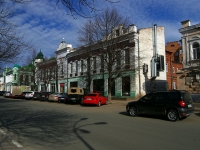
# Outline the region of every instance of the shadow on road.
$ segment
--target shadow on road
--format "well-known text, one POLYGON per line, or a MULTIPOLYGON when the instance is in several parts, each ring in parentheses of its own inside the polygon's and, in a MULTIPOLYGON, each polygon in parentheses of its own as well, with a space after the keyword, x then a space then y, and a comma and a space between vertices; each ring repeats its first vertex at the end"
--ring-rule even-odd
POLYGON ((31 107, 24 108, 27 105, 23 105, 24 101, 8 100, 0 100, 0 128, 4 130, 14 138, 17 142, 23 143, 23 139, 25 139, 33 144, 38 146, 36 149, 39 147, 43 147, 47 149, 63 149, 67 148, 71 144, 75 144, 80 141, 89 149, 94 149, 81 135, 81 133, 90 134, 89 130, 82 129, 82 127, 95 125, 106 125, 106 122, 97 122, 90 124, 83 122, 90 118, 84 118, 78 114, 74 113, 73 114, 66 111, 56 110, 44 109, 40 108, 38 109, 31 107))

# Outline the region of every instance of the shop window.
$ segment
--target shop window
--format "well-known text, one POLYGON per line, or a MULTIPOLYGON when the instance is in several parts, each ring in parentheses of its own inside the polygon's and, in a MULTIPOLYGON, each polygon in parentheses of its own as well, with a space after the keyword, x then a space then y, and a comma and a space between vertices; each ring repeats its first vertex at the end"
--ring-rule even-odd
POLYGON ((122 96, 130 96, 130 76, 126 77, 122 77, 122 96))

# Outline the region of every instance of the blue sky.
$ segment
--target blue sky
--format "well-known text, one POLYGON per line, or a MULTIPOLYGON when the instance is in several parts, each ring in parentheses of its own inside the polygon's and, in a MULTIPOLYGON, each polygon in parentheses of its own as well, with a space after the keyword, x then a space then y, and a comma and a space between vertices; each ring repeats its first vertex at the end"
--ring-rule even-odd
MULTIPOLYGON (((32 0, 31 4, 23 5, 14 5, 14 10, 16 11, 16 15, 12 16, 12 20, 18 27, 19 31, 23 33, 26 40, 32 42, 38 52, 41 50, 45 56, 50 57, 54 55, 54 53, 62 40, 64 38, 67 43, 71 44, 75 48, 79 45, 78 40, 78 35, 77 31, 81 26, 87 19, 76 16, 75 15, 76 19, 69 15, 67 13, 61 5, 56 5, 57 0, 32 0)), ((136 25, 138 29, 142 28, 151 27, 155 24, 165 27, 165 38, 166 42, 177 41, 181 39, 181 35, 178 31, 181 27, 181 21, 187 20, 191 20, 191 25, 195 24, 200 23, 199 17, 200 11, 200 4, 199 0, 164 0, 166 1, 158 0, 122 0, 118 3, 111 4, 103 0, 99 0, 96 2, 96 6, 100 11, 106 7, 104 6, 115 7, 122 15, 130 17, 130 23, 136 25)))

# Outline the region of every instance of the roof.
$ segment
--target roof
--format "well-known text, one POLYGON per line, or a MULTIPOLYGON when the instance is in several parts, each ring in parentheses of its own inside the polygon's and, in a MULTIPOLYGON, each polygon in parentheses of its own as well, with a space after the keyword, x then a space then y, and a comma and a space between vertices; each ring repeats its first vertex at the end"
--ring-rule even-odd
POLYGON ((14 64, 13 68, 21 68, 18 64, 14 64))
POLYGON ((36 59, 45 59, 43 58, 44 56, 43 54, 40 49, 40 52, 37 54, 36 59))

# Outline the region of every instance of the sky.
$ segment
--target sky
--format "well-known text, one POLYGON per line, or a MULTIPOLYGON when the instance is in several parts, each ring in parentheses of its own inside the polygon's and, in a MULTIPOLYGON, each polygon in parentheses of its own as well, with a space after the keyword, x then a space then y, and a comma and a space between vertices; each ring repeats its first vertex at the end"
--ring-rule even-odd
MULTIPOLYGON (((22 5, 16 4, 12 6, 15 11, 15 15, 11 17, 12 22, 17 25, 19 31, 23 33, 26 41, 31 41, 38 53, 41 49, 41 51, 45 56, 49 58, 55 56, 55 52, 60 44, 64 37, 65 42, 72 45, 73 49, 79 46, 78 37, 78 30, 88 19, 81 17, 74 14, 74 16, 68 15, 66 10, 60 3, 56 4, 57 0, 32 0, 30 4, 22 5)), ((158 26, 163 26, 165 29, 165 42, 179 41, 181 39, 181 35, 178 30, 181 28, 181 21, 190 20, 192 25, 200 23, 199 17, 200 11, 200 4, 199 0, 135 0, 110 0, 113 1, 120 1, 117 3, 110 3, 105 0, 95 0, 95 8, 98 8, 99 11, 105 9, 105 7, 114 7, 123 15, 129 17, 131 24, 135 24, 139 30, 141 28, 153 27, 154 23, 158 26)), ((76 0, 72 1, 76 3, 76 0)))

